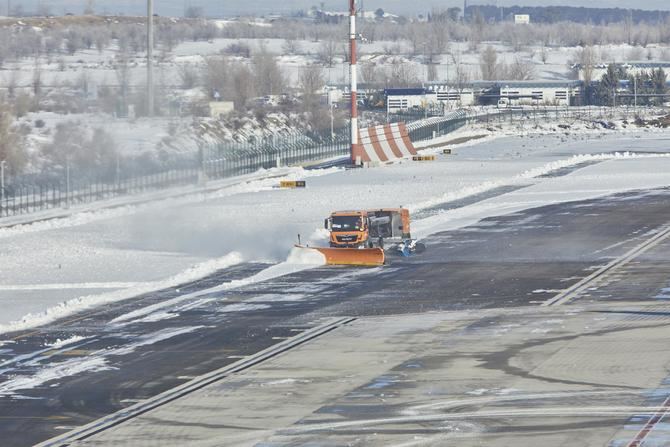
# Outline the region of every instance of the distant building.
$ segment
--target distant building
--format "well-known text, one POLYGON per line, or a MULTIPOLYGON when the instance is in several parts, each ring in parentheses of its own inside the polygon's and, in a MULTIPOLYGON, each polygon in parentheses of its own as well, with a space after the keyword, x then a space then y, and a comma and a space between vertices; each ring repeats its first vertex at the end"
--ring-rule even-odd
POLYGON ((444 105, 448 109, 471 106, 475 104, 475 96, 473 88, 470 86, 456 86, 445 83, 433 82, 426 85, 427 90, 436 94, 436 99, 439 103, 444 105))
POLYGON ((515 14, 514 17, 514 23, 518 25, 523 24, 530 24, 530 15, 526 14, 515 14))
MULTIPOLYGON (((349 102, 351 98, 350 88, 350 84, 328 84, 323 89, 323 96, 322 98, 325 103, 330 104, 340 102, 349 102)), ((376 89, 372 88, 367 84, 363 83, 358 83, 357 97, 360 101, 365 100, 368 96, 376 91, 376 89)))
POLYGON ((388 113, 396 113, 409 110, 424 110, 433 107, 437 105, 437 101, 435 93, 429 92, 424 88, 396 88, 392 89, 384 89, 386 100, 386 108, 388 113))
POLYGON ((511 105, 551 105, 566 106, 579 104, 581 95, 582 86, 582 82, 578 81, 496 81, 499 87, 499 104, 511 105))

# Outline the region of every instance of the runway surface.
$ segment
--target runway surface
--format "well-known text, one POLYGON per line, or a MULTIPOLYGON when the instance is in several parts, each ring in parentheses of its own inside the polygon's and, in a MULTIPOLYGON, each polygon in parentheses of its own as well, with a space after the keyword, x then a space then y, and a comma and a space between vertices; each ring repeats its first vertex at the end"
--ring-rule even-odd
MULTIPOLYGON (((525 307, 540 308, 563 290, 578 283, 598 269, 644 243, 670 221, 670 189, 626 193, 590 201, 558 204, 482 220, 476 225, 430 236, 426 253, 410 258, 392 258, 389 266, 367 269, 322 267, 228 290, 206 291, 211 287, 248 277, 269 266, 250 263, 228 268, 198 282, 101 307, 36 329, 4 336, 12 342, 0 346, 0 435, 5 446, 30 446, 129 406, 288 339, 338 317, 389 317, 405 314, 415 322, 418 314, 447 311, 470 315, 472 329, 487 323, 476 314, 525 307)), ((635 258, 605 273, 565 304, 597 305, 612 302, 627 303, 670 299, 670 263, 667 239, 635 258)), ((608 427, 621 423, 622 416, 617 413, 608 427)), ((506 321, 513 321, 514 315, 504 314, 506 321)), ((537 312, 560 312, 550 309, 537 312)))

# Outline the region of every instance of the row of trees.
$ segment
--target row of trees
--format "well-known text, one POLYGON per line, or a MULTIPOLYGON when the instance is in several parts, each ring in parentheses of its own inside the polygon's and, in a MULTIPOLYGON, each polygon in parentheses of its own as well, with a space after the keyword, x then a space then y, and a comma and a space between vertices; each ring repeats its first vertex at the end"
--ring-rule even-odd
MULTIPOLYGON (((146 52, 146 25, 140 21, 123 22, 92 20, 89 24, 84 19, 82 23, 76 23, 37 29, 31 26, 21 26, 0 28, 0 68, 7 59, 17 60, 25 58, 45 57, 50 63, 53 58, 65 55, 73 55, 83 50, 96 50, 101 53, 109 48, 134 55, 146 52)), ((211 40, 219 35, 218 28, 212 23, 200 20, 176 21, 158 20, 155 39, 157 46, 166 52, 170 52, 176 45, 185 41, 211 40)))
MULTIPOLYGON (((97 178, 112 177, 119 156, 116 145, 110 134, 101 128, 88 130, 78 122, 72 121, 58 124, 54 130, 53 139, 50 143, 38 148, 37 152, 28 154, 26 143, 26 139, 31 127, 27 124, 17 126, 12 110, 12 106, 4 98, 0 102, 0 159, 6 162, 6 174, 12 176, 22 173, 29 165, 32 172, 40 171, 59 176, 65 172, 66 166, 79 173, 89 173, 97 178)), ((45 124, 39 120, 34 124, 39 127, 45 124)))
MULTIPOLYGON (((361 51, 366 52, 366 44, 378 41, 395 42, 403 45, 388 48, 414 55, 425 55, 431 64, 435 57, 448 51, 450 41, 468 42, 471 51, 479 51, 480 42, 499 41, 511 46, 517 51, 531 45, 562 46, 621 44, 625 43, 643 48, 652 43, 670 44, 670 19, 660 24, 639 23, 634 25, 629 21, 605 25, 582 24, 570 22, 551 24, 531 24, 527 26, 516 26, 510 23, 488 23, 483 16, 476 15, 466 23, 458 20, 446 10, 436 10, 429 16, 429 20, 397 23, 388 21, 380 22, 365 22, 360 25, 362 38, 361 51)), ((90 24, 86 21, 42 28, 38 30, 31 26, 0 29, 0 64, 8 58, 17 59, 28 57, 45 56, 50 59, 59 55, 75 55, 78 51, 95 49, 101 51, 114 47, 135 54, 146 51, 145 25, 140 21, 91 20, 90 24)), ((287 41, 284 51, 290 54, 306 52, 299 41, 325 42, 319 51, 328 57, 337 52, 345 53, 346 24, 310 23, 299 20, 282 19, 269 26, 258 26, 243 22, 232 23, 220 28, 211 22, 200 20, 187 20, 175 21, 160 19, 156 26, 156 43, 162 49, 168 53, 179 43, 189 40, 210 40, 217 37, 236 39, 248 38, 255 39, 281 38, 287 41)))
POLYGON ((665 96, 668 92, 666 74, 662 67, 649 72, 645 71, 634 73, 627 73, 623 67, 611 63, 599 83, 587 84, 586 89, 587 97, 596 102, 603 105, 627 104, 648 105, 662 105, 666 100, 665 96), (623 91, 621 81, 627 81, 627 88, 623 91))
MULTIPOLYGON (((425 21, 411 21, 407 20, 359 23, 359 30, 363 38, 361 50, 365 51, 365 44, 379 41, 408 42, 410 52, 418 55, 423 53, 436 54, 447 47, 445 41, 469 42, 472 50, 476 51, 481 42, 498 41, 511 45, 517 49, 532 45, 561 46, 627 44, 645 47, 650 44, 670 44, 670 18, 656 23, 644 22, 634 23, 629 20, 614 23, 602 24, 566 22, 550 23, 533 23, 522 26, 507 22, 490 23, 481 15, 476 14, 466 23, 456 19, 446 10, 434 10, 425 21), (424 50, 424 44, 429 47, 424 50)), ((298 20, 283 19, 274 22, 272 26, 254 26, 243 22, 231 23, 218 31, 217 36, 228 38, 270 39, 277 38, 302 41, 334 40, 338 42, 343 41, 347 31, 347 22, 333 23, 314 23, 298 20)))

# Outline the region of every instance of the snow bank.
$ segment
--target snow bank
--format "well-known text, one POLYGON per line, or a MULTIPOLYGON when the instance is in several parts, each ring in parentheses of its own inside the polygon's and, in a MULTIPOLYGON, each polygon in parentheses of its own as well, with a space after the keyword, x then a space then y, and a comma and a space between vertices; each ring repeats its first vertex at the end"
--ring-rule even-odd
POLYGON ((104 294, 83 296, 60 303, 54 307, 47 308, 44 312, 37 314, 28 314, 18 321, 0 325, 0 332, 5 332, 22 330, 51 322, 64 317, 107 303, 120 301, 158 290, 174 287, 206 276, 220 270, 242 262, 240 255, 234 252, 218 259, 210 260, 194 266, 176 275, 162 281, 147 283, 141 286, 118 290, 104 294))

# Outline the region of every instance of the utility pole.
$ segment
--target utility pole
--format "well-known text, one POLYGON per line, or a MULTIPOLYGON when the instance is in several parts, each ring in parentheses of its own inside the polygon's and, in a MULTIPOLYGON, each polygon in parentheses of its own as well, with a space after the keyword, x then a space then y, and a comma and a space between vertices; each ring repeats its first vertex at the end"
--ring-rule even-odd
POLYGON ((154 44, 153 21, 153 0, 147 0, 147 116, 152 117, 154 113, 154 92, 153 69, 153 50, 154 44))
POLYGON ((637 114, 637 76, 635 75, 633 76, 634 82, 634 105, 635 111, 637 114))

